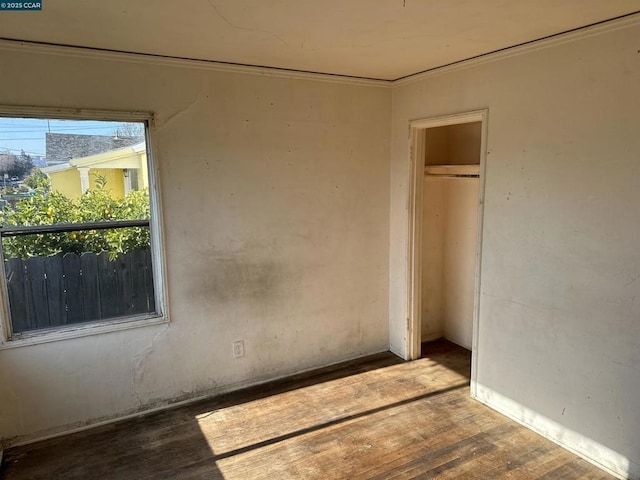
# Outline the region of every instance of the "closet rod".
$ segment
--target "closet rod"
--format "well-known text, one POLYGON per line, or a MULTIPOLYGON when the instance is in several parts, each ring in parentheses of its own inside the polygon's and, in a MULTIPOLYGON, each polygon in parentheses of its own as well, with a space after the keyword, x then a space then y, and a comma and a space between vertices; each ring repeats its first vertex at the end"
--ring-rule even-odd
POLYGON ((425 176, 432 177, 438 177, 457 178, 479 178, 479 174, 442 174, 426 173, 425 176))

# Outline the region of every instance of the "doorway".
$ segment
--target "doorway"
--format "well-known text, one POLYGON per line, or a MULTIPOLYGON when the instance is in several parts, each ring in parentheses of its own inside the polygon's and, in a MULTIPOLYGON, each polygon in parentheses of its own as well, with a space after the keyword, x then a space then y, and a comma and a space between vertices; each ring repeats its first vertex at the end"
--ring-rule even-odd
POLYGON ((410 209, 409 254, 409 294, 408 299, 410 356, 413 360, 421 357, 424 342, 443 338, 472 351, 472 370, 471 374, 472 396, 475 390, 475 367, 477 356, 478 319, 484 182, 486 123, 487 111, 484 110, 410 122, 412 178, 409 202, 410 209))

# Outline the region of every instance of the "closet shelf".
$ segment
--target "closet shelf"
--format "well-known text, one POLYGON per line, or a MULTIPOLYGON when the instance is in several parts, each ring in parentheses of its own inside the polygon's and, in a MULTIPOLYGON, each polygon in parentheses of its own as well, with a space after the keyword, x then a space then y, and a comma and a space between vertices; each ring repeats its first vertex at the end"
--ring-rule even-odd
POLYGON ((426 165, 425 168, 425 175, 479 175, 480 171, 480 165, 426 165))

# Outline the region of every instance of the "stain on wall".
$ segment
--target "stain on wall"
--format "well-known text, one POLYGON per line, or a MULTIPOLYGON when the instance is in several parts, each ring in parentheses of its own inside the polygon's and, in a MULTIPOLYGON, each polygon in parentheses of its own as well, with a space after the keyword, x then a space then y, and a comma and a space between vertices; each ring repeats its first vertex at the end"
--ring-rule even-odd
MULTIPOLYGON (((277 297, 283 295, 283 288, 286 281, 292 281, 287 276, 287 269, 283 259, 261 256, 259 247, 251 247, 232 251, 222 251, 214 248, 203 252, 198 252, 203 267, 200 271, 195 271, 189 282, 188 294, 191 299, 204 298, 216 304, 226 304, 232 302, 251 302, 264 303, 272 301, 277 297)), ((266 247, 264 253, 270 249, 266 247)))

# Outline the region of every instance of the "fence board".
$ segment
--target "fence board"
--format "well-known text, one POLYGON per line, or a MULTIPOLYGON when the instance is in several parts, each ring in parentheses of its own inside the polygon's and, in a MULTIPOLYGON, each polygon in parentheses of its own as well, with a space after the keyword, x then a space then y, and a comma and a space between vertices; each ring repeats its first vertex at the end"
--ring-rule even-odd
POLYGON ((155 312, 155 294, 153 282, 153 273, 152 266, 151 253, 149 249, 144 249, 146 250, 142 250, 144 266, 145 276, 145 290, 147 298, 147 312, 155 312))
POLYGON ((116 273, 118 315, 129 315, 130 313, 131 296, 130 279, 130 263, 127 257, 123 254, 119 254, 115 261, 113 261, 113 267, 116 273))
POLYGON ((44 262, 47 296, 48 301, 49 325, 54 326, 63 325, 67 323, 66 301, 66 294, 64 282, 64 275, 61 255, 50 256, 44 258, 44 262))
POLYGON ((101 308, 99 300, 99 295, 97 257, 94 253, 83 253, 80 258, 82 281, 82 291, 84 310, 84 321, 92 321, 101 319, 101 308))
POLYGON ((134 280, 136 267, 133 252, 128 252, 127 256, 123 256, 123 261, 126 262, 126 279, 127 281, 125 289, 126 301, 126 310, 123 314, 132 315, 136 313, 135 306, 136 294, 134 280))
POLYGON ((115 262, 109 261, 109 252, 101 252, 97 257, 99 294, 100 306, 102 318, 108 318, 117 316, 119 312, 119 308, 117 296, 117 284, 116 271, 114 267, 115 262))
POLYGON ((68 253, 63 256, 62 261, 66 287, 67 319, 67 323, 78 323, 84 321, 83 298, 82 277, 80 256, 72 253, 68 253))
POLYGON ((29 330, 31 326, 29 321, 29 317, 27 313, 27 307, 25 293, 25 286, 24 265, 22 259, 18 258, 12 258, 7 260, 6 265, 6 272, 7 284, 11 313, 13 332, 19 332, 29 330))
POLYGON ((143 251, 139 249, 135 249, 129 253, 128 257, 130 261, 131 275, 130 273, 132 295, 131 299, 132 313, 139 313, 148 312, 148 298, 146 281, 145 276, 145 261, 143 251))
POLYGON ((26 262, 26 275, 28 288, 26 288, 26 297, 30 312, 32 316, 30 323, 40 328, 49 326, 49 315, 44 263, 39 257, 30 257, 26 262))

